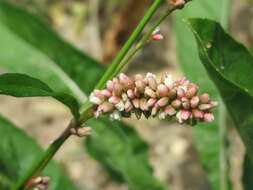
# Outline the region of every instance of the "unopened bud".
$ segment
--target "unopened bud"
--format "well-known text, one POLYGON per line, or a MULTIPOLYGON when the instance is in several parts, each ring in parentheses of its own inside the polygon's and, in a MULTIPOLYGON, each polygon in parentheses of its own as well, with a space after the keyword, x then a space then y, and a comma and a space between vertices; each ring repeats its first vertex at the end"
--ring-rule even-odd
POLYGON ((159 99, 156 104, 157 105, 160 107, 163 107, 167 105, 169 101, 169 98, 168 97, 164 97, 160 99, 159 99))
POLYGON ((214 119, 214 115, 211 113, 205 113, 203 119, 203 121, 208 122, 212 122, 214 119))
POLYGON ((128 89, 127 92, 127 96, 131 99, 132 99, 136 97, 135 94, 134 90, 132 89, 128 89))
POLYGON ((165 85, 164 84, 160 84, 160 86, 159 84, 157 88, 159 95, 159 96, 163 97, 168 96, 169 90, 169 88, 165 85))
POLYGON ((133 99, 132 102, 134 106, 134 107, 138 109, 140 107, 140 103, 139 99, 133 99))
POLYGON ((156 98, 156 94, 151 88, 147 87, 146 86, 144 94, 152 98, 156 98))
POLYGON ((191 108, 193 108, 197 107, 200 101, 199 97, 197 96, 193 96, 195 97, 192 97, 191 101, 190 99, 191 108))
POLYGON ((147 103, 147 106, 150 107, 154 106, 157 101, 157 99, 155 98, 150 98, 147 103))
POLYGON ((199 109, 203 111, 211 109, 213 107, 209 104, 201 104, 200 106, 199 104, 199 109))
POLYGON ((173 101, 172 101, 171 105, 175 108, 179 108, 181 105, 181 101, 177 99, 173 101))
POLYGON ((205 93, 199 96, 201 103, 205 104, 209 102, 210 101, 210 97, 209 94, 205 93))
POLYGON ((176 110, 171 106, 166 106, 164 110, 165 114, 171 116, 175 115, 176 114, 176 110))
POLYGON ((113 96, 109 98, 108 101, 113 104, 117 104, 122 100, 120 98, 116 96, 113 96))
POLYGON ((178 88, 177 90, 177 94, 178 98, 181 98, 185 96, 185 92, 183 88, 178 88))
POLYGON ((197 109, 193 109, 192 111, 192 115, 197 119, 202 119, 204 115, 205 114, 201 111, 197 109))

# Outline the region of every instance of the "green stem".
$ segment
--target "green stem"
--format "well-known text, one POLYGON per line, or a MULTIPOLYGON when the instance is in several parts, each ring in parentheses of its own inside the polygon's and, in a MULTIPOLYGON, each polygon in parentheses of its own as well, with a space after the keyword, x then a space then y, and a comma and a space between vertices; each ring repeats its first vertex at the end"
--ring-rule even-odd
POLYGON ((133 45, 144 28, 150 20, 155 13, 159 6, 163 1, 164 0, 155 0, 154 2, 143 18, 138 25, 125 44, 113 61, 111 65, 107 70, 101 79, 96 87, 96 89, 100 89, 104 88, 107 81, 111 79, 114 75, 115 71, 128 52, 129 50, 133 45))
POLYGON ((166 12, 158 19, 148 32, 144 35, 140 41, 136 46, 137 47, 133 48, 127 56, 126 59, 124 59, 122 63, 118 64, 118 65, 114 72, 113 76, 117 75, 123 68, 134 56, 141 48, 146 45, 150 38, 152 34, 161 23, 175 10, 178 8, 174 6, 170 6, 166 12))
POLYGON ((12 190, 20 190, 26 188, 26 186, 30 179, 34 178, 40 175, 41 172, 46 166, 55 154, 59 149, 64 142, 69 138, 71 134, 69 130, 72 127, 74 127, 73 123, 71 122, 65 130, 49 147, 33 165, 25 174, 25 175, 21 177, 18 181, 12 188, 12 190))

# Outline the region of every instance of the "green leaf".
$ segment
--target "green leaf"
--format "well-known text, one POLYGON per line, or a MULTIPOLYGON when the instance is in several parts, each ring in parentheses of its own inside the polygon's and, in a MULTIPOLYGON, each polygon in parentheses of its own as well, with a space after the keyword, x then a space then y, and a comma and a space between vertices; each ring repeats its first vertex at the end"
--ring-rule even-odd
POLYGON ((128 126, 116 121, 112 122, 106 118, 102 118, 99 120, 92 119, 87 123, 92 126, 96 131, 88 138, 87 145, 88 151, 92 156, 95 159, 101 162, 108 169, 113 177, 116 175, 117 180, 124 181, 128 184, 131 190, 138 190, 142 189, 149 190, 164 190, 167 188, 159 182, 153 175, 152 169, 148 161, 148 154, 147 145, 136 133, 133 129, 128 126))
POLYGON ((8 73, 0 75, 0 94, 11 95, 9 96, 20 97, 29 97, 44 96, 48 96, 52 97, 56 99, 67 106, 71 111, 75 118, 78 120, 80 116, 79 111, 79 106, 77 101, 71 96, 67 94, 63 93, 59 93, 55 92, 48 86, 46 84, 39 80, 23 74, 11 73, 8 73))
POLYGON ((105 69, 94 60, 74 48, 63 40, 44 23, 35 16, 4 1, 0 1, 0 53, 0 66, 10 72, 15 72, 24 73, 46 82, 49 86, 57 91, 71 93, 82 103, 86 100, 84 92, 88 94, 93 88, 101 77, 105 69))
MULTIPOLYGON (((2 190, 9 190, 12 185, 16 182, 18 178, 24 174, 30 167, 32 162, 42 153, 42 149, 40 147, 32 138, 28 136, 22 131, 1 116, 0 117, 0 133, 5 135, 1 135, 0 142, 0 188, 2 190)), ((44 171, 42 175, 49 176, 53 179, 50 183, 50 190, 78 190, 69 179, 68 177, 64 175, 64 171, 55 163, 51 161, 44 171)))
POLYGON ((188 23, 193 32, 198 43, 200 57, 206 70, 218 89, 227 108, 247 149, 247 154, 253 162, 253 84, 253 77, 252 73, 253 69, 253 57, 249 51, 241 44, 237 42, 226 33, 218 23, 207 19, 191 19, 188 23))
MULTIPOLYGON (((206 92, 210 94, 214 100, 219 100, 218 92, 213 84, 209 79, 205 77, 206 72, 200 62, 198 55, 197 45, 193 35, 187 27, 183 20, 191 17, 203 17, 210 18, 216 20, 226 27, 228 22, 229 14, 228 14, 230 6, 230 0, 194 0, 188 4, 183 10, 176 13, 174 19, 175 32, 177 43, 177 50, 178 58, 180 65, 183 70, 185 74, 190 80, 199 85, 202 92, 206 92)), ((220 111, 223 110, 221 105, 214 113, 215 115, 215 122, 208 124, 201 124, 193 128, 193 134, 200 157, 203 166, 207 172, 209 180, 211 183, 213 189, 220 189, 219 185, 221 180, 221 176, 219 174, 219 156, 220 152, 219 148, 220 146, 219 127, 223 127, 222 115, 225 115, 220 111)))

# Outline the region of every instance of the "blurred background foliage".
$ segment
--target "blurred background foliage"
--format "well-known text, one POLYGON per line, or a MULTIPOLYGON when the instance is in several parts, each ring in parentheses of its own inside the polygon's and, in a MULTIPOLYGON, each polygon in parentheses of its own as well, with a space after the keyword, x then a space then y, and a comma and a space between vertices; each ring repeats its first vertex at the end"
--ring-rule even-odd
MULTIPOLYGON (((244 188, 241 180, 243 173, 244 147, 230 120, 225 115, 224 110, 221 106, 216 113, 216 121, 209 125, 201 125, 192 129, 180 126, 172 122, 160 122, 154 119, 149 121, 143 120, 137 121, 125 120, 129 124, 113 123, 104 118, 98 121, 89 121, 94 126, 95 133, 85 142, 76 138, 71 138, 56 156, 56 159, 69 175, 72 181, 68 189, 107 190, 124 190, 128 189, 139 190, 157 190, 161 189, 188 190, 220 189, 220 183, 230 184, 221 190, 230 189, 240 190, 244 188), (225 168, 220 168, 220 161, 225 168)), ((122 46, 153 0, 103 0, 6 0, 11 4, 0 3, 0 67, 2 72, 22 72, 43 80, 52 88, 57 91, 71 93, 79 102, 83 102, 105 69, 122 46)), ((220 22, 233 37, 242 42, 249 48, 253 48, 253 6, 251 0, 230 1, 226 0, 194 0, 183 11, 179 11, 161 25, 161 30, 165 37, 163 41, 152 43, 145 47, 125 69, 127 74, 144 73, 152 71, 158 75, 165 71, 172 74, 176 78, 185 75, 219 100, 218 92, 207 76, 199 60, 197 46, 194 38, 183 19, 191 17, 208 17, 220 22)), ((34 137, 44 149, 62 130, 71 116, 67 109, 55 101, 48 98, 18 99, 1 95, 0 100, 1 104, 0 113, 15 124, 10 123, 2 118, 0 122, 7 126, 11 129, 0 127, 0 134, 10 135, 1 140, 0 153, 10 152, 4 157, 0 157, 0 187, 8 189, 8 184, 13 183, 40 151, 37 144, 26 153, 24 158, 17 159, 12 165, 6 168, 8 161, 13 155, 22 156, 18 150, 35 143, 21 131, 14 128, 14 124, 22 128, 28 135, 34 137), (18 139, 10 137, 12 133, 23 138, 24 144, 15 143, 18 139), (18 165, 23 169, 17 174, 13 174, 18 165)), ((62 171, 53 162, 44 173, 60 180, 62 171)), ((51 189, 63 189, 64 186, 57 186, 59 181, 55 180, 51 189)), ((252 189, 249 179, 243 178, 246 184, 245 189, 252 189)), ((154 20, 163 12, 166 7, 164 4, 158 12, 154 20)))

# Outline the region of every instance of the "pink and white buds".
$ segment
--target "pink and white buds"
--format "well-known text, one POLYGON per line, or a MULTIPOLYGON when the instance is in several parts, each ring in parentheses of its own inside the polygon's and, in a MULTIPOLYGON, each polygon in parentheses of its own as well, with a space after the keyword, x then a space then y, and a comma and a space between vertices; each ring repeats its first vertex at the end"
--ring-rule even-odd
POLYGON ((164 74, 159 82, 154 74, 149 73, 145 76, 137 74, 134 79, 122 73, 118 76, 107 82, 106 87, 108 88, 101 90, 96 90, 90 94, 90 102, 94 104, 94 116, 97 117, 104 114, 108 114, 112 120, 119 120, 123 117, 128 117, 133 113, 135 114, 138 120, 143 115, 147 118, 151 116, 161 119, 167 119, 176 118, 179 123, 185 123, 193 125, 198 122, 209 122, 213 121, 214 117, 211 110, 217 106, 217 102, 211 100, 210 96, 206 93, 198 95, 199 87, 195 84, 191 83, 184 77, 173 82, 171 75, 164 74))
POLYGON ((151 38, 153 40, 161 40, 165 38, 163 36, 160 32, 160 28, 156 28, 156 30, 152 33, 151 38))

